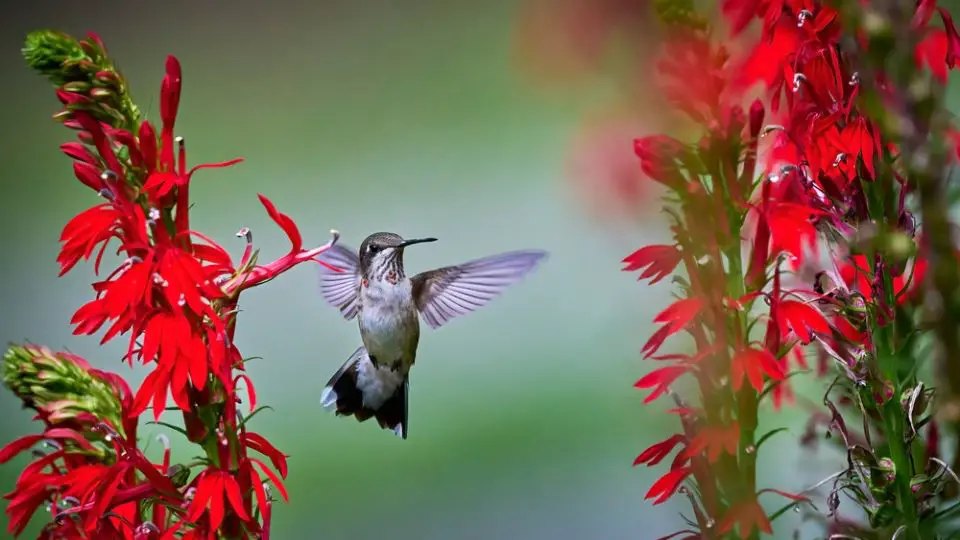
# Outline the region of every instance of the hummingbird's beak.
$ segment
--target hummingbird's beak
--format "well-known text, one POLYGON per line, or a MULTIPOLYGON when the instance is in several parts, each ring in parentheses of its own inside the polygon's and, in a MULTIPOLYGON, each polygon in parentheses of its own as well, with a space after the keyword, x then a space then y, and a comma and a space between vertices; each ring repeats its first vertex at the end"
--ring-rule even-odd
POLYGON ((434 242, 438 239, 430 237, 431 238, 411 239, 405 240, 398 245, 399 248, 404 248, 411 245, 423 243, 434 242))

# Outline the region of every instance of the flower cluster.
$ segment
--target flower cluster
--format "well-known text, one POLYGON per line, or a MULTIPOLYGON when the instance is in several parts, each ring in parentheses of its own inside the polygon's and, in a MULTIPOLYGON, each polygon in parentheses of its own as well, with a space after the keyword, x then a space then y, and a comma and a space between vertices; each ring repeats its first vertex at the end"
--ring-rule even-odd
MULTIPOLYGON (((960 41, 949 13, 931 0, 916 2, 851 2, 726 0, 721 5, 733 33, 719 40, 700 24, 686 24, 683 12, 669 12, 671 33, 657 68, 660 88, 678 112, 699 127, 703 138, 691 145, 664 134, 637 139, 635 149, 645 175, 669 189, 666 210, 672 219, 673 243, 643 247, 625 259, 626 268, 655 283, 682 267, 687 277, 674 276, 681 297, 653 319, 661 326, 643 347, 644 357, 665 364, 640 379, 635 386, 650 390, 647 403, 666 393, 673 397, 683 430, 641 452, 635 463, 654 467, 678 448, 669 470, 646 494, 658 504, 682 492, 694 508, 685 538, 753 538, 772 531, 771 522, 789 507, 817 509, 806 496, 758 489, 755 468, 761 444, 783 429, 757 433, 757 408, 768 395, 776 408, 792 397, 786 379, 807 369, 806 345, 820 356, 817 372, 831 381, 811 427, 825 426, 846 458, 846 467, 818 485, 830 485, 823 523, 829 537, 862 537, 872 531, 909 539, 930 538, 953 508, 937 511, 949 483, 957 479, 938 454, 932 390, 918 379, 930 349, 925 283, 935 262, 945 276, 958 268, 946 218, 937 222, 931 186, 940 186, 948 158, 945 141, 954 140, 937 93, 960 55, 960 41), (697 350, 692 354, 658 354, 667 337, 689 333, 697 350), (785 507, 769 516, 756 497, 767 491, 791 498, 785 507), (841 494, 856 502, 864 515, 840 517, 838 510, 841 494), (760 85, 765 93, 745 111, 741 96, 760 85), (693 379, 694 398, 673 389, 686 375, 693 379), (759 18, 760 35, 749 39, 742 31, 759 18), (718 42, 742 45, 742 53, 733 53, 718 42), (942 28, 931 18, 939 10, 942 28)), ((942 281, 939 317, 957 304, 942 281)))
POLYGON ((127 361, 147 364, 151 370, 136 392, 120 376, 94 369, 80 357, 33 346, 11 348, 4 359, 4 382, 44 424, 44 432, 17 439, 0 451, 0 463, 43 443, 7 498, 11 532, 18 536, 38 509, 45 508, 50 520, 41 536, 45 538, 268 538, 273 490, 285 498, 286 455, 248 427, 248 421, 257 411, 255 387, 244 371, 244 360, 234 341, 240 292, 270 280, 298 264, 314 259, 337 241, 337 234, 323 246, 306 250, 295 222, 260 194, 266 213, 288 235, 290 252, 271 263, 260 264, 249 229, 237 233, 247 244, 238 262, 212 239, 190 228, 190 180, 198 169, 230 166, 242 160, 187 167, 184 139, 174 135, 181 92, 181 64, 169 56, 160 90, 160 127, 144 119, 130 97, 128 85, 96 35, 80 40, 55 31, 38 31, 29 35, 23 53, 29 64, 53 82, 63 109, 53 117, 77 132, 78 140, 60 147, 72 159, 75 177, 104 200, 68 221, 61 236, 60 275, 92 257, 98 275, 108 246, 115 246, 123 261, 101 281, 93 283, 94 298, 78 309, 71 319, 76 335, 89 335, 105 329, 100 343, 128 335, 127 361), (183 417, 184 429, 170 425, 202 450, 202 457, 188 465, 170 464, 168 439, 162 463, 152 463, 142 452, 138 435, 139 416, 150 408, 156 422, 167 408, 168 394, 183 417), (241 395, 245 396, 248 415, 244 418, 241 395))

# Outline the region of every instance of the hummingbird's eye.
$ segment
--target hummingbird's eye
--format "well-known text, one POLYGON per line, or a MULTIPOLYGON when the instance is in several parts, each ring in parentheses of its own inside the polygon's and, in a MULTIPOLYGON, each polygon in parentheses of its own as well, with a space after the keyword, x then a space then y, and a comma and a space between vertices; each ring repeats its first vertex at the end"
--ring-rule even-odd
POLYGON ((375 244, 370 244, 368 247, 368 251, 372 253, 377 253, 375 252, 379 251, 379 246, 373 245, 375 244))

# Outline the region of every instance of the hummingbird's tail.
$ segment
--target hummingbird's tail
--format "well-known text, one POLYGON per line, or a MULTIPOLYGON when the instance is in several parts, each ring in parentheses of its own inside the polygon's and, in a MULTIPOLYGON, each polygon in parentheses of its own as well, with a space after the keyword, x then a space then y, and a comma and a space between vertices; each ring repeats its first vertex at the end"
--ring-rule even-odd
POLYGON ((330 379, 322 392, 320 401, 323 408, 334 413, 338 416, 353 416, 361 423, 373 417, 377 420, 381 428, 389 430, 403 439, 407 439, 407 408, 408 376, 398 379, 398 375, 387 368, 377 368, 370 360, 365 348, 361 345, 330 379))

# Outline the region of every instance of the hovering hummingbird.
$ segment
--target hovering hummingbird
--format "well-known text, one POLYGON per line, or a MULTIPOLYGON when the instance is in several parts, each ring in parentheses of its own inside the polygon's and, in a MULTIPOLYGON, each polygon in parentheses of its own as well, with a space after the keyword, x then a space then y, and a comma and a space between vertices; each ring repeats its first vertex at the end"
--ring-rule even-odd
POLYGON ((420 332, 419 316, 432 328, 438 328, 457 316, 464 315, 480 308, 531 271, 548 253, 540 250, 524 250, 503 253, 456 265, 423 272, 410 277, 406 275, 403 261, 404 249, 415 244, 434 242, 437 238, 405 239, 395 233, 379 232, 366 237, 357 253, 339 243, 320 256, 321 260, 344 271, 338 272, 325 267, 321 271, 321 291, 326 302, 338 309, 346 320, 358 318, 362 344, 330 379, 321 395, 321 405, 339 416, 354 416, 360 423, 374 417, 383 429, 389 429, 402 438, 407 439, 409 373, 415 362, 420 332))

